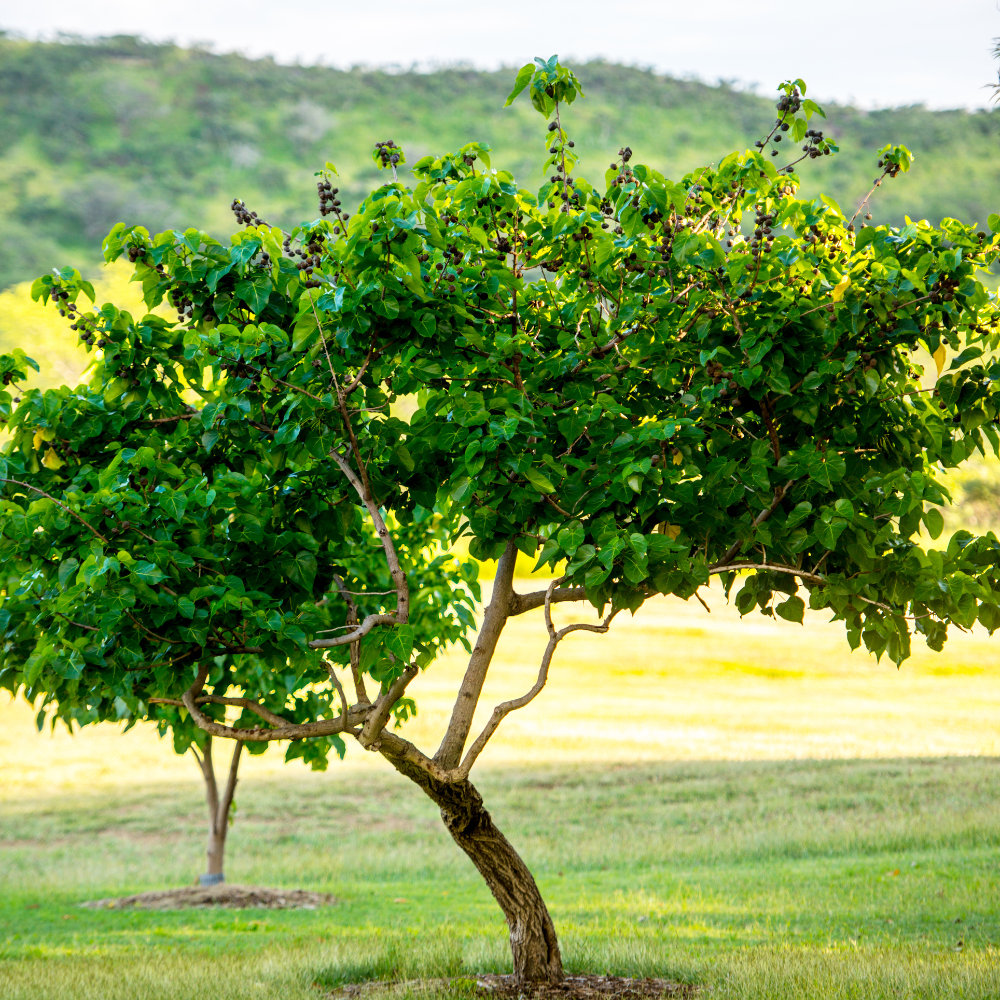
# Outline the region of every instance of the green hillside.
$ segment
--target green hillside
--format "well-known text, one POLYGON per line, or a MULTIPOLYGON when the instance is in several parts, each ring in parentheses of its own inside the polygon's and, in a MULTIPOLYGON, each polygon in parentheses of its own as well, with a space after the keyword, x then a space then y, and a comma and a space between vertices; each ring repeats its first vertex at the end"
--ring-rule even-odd
MULTIPOLYGON (((224 236, 234 225, 227 205, 238 195, 272 224, 287 224, 316 216, 312 172, 329 158, 341 169, 343 203, 350 208, 376 176, 368 155, 374 141, 390 138, 404 145, 411 159, 479 138, 495 148, 494 164, 514 170, 523 183, 538 183, 537 129, 528 106, 501 108, 513 74, 453 69, 424 74, 300 67, 142 42, 130 37, 37 44, 0 36, 0 288, 69 262, 91 272, 97 269, 99 240, 116 221, 140 222, 151 229, 195 225, 224 236)), ((875 174, 874 151, 885 142, 905 143, 917 154, 913 170, 884 187, 872 208, 877 221, 901 221, 904 212, 937 220, 948 214, 978 223, 1000 208, 1000 112, 927 111, 920 106, 872 112, 830 105, 827 132, 838 137, 843 153, 802 171, 812 192, 821 188, 847 208, 864 196, 875 174)), ((637 159, 674 175, 753 143, 773 117, 772 101, 728 88, 672 79, 634 68, 592 62, 576 68, 589 98, 571 110, 570 127, 584 156, 582 171, 597 180, 620 145, 631 145, 637 159)), ((808 76, 808 66, 774 57, 774 72, 808 76)))

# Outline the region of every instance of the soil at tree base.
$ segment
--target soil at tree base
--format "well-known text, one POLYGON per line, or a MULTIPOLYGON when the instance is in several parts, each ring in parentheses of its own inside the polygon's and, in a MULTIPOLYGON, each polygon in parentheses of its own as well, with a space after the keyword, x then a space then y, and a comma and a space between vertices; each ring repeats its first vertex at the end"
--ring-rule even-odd
POLYGON ((167 890, 146 892, 129 896, 86 901, 78 905, 93 909, 135 909, 166 910, 215 907, 239 909, 249 908, 262 909, 315 909, 321 906, 334 905, 337 901, 333 895, 299 890, 285 890, 223 883, 215 886, 193 886, 167 890))
POLYGON ((570 975, 555 984, 538 983, 527 986, 518 984, 512 975, 483 974, 474 978, 466 978, 414 980, 396 983, 374 982, 344 985, 328 993, 329 1000, 360 1000, 378 994, 384 995, 432 993, 443 989, 465 986, 474 987, 474 995, 482 999, 513 1000, 529 996, 538 1000, 646 1000, 650 998, 695 998, 702 992, 698 986, 673 982, 658 978, 634 979, 610 975, 570 975))

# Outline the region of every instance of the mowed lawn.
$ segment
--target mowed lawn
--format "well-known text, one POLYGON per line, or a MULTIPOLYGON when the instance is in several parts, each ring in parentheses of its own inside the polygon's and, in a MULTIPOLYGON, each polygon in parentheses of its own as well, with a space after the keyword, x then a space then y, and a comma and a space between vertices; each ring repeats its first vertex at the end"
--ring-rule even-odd
MULTIPOLYGON (((526 857, 554 914, 569 970, 664 976, 702 985, 711 998, 1000 997, 1000 728, 999 636, 958 635, 940 655, 922 649, 900 670, 848 650, 841 627, 810 614, 804 627, 752 615, 743 621, 709 590, 710 616, 695 601, 656 600, 603 636, 571 636, 558 650, 549 686, 530 708, 507 719, 475 777, 497 821, 526 857)), ((507 970, 506 925, 484 886, 446 834, 430 801, 377 757, 350 747, 347 761, 317 775, 273 751, 245 762, 226 868, 229 881, 333 892, 339 904, 318 910, 145 913, 79 909, 82 900, 191 883, 203 866, 204 826, 197 768, 142 726, 123 736, 111 725, 69 736, 36 733, 30 708, 3 702, 0 717, 0 998, 315 998, 338 984, 376 978, 403 980, 507 970)), ((511 627, 487 690, 484 718, 494 703, 530 687, 545 638, 540 616, 532 613, 511 627)), ((462 661, 454 655, 413 684, 420 711, 406 733, 432 750, 445 724, 462 661)), ((562 606, 556 616, 566 623, 585 610, 562 606)))

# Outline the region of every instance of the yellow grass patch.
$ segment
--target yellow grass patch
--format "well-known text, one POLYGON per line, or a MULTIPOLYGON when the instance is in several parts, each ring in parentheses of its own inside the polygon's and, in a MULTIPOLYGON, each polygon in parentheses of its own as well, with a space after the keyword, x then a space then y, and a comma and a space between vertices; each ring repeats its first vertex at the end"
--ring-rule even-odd
MULTIPOLYGON (((713 611, 710 615, 696 602, 661 597, 648 602, 635 617, 620 615, 607 636, 580 633, 569 636, 556 652, 547 687, 531 706, 508 717, 481 759, 482 763, 723 759, 729 760, 974 755, 999 754, 1000 691, 995 668, 1000 644, 980 630, 954 636, 939 655, 914 642, 914 656, 898 671, 891 662, 849 650, 841 623, 828 624, 826 613, 807 613, 804 627, 754 614, 742 620, 718 590, 702 591, 713 611)), ((55 733, 36 733, 31 710, 21 700, 0 704, 0 794, 79 788, 102 784, 197 780, 194 761, 177 757, 151 726, 139 726, 123 736, 118 725, 105 724, 68 735, 60 724, 55 733)), ((534 680, 546 638, 540 610, 510 622, 489 678, 477 717, 477 727, 485 723, 494 704, 528 690, 534 680)), ((465 661, 457 650, 434 665, 410 687, 420 712, 402 731, 424 749, 435 749, 446 725, 465 661)), ((283 769, 282 752, 273 749, 260 757, 244 758, 242 775, 246 780, 283 769)), ((557 623, 593 619, 593 608, 563 604, 554 610, 557 623)), ((365 768, 379 763, 351 745, 346 765, 365 768)), ((539 583, 520 580, 519 589, 534 589, 539 583)))

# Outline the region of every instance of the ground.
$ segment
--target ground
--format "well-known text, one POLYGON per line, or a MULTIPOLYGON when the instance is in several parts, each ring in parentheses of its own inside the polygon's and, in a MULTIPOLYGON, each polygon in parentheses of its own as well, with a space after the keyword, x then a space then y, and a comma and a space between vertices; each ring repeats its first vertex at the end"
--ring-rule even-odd
MULTIPOLYGON (((753 616, 741 624, 717 593, 708 595, 711 617, 693 602, 656 601, 607 637, 567 640, 557 655, 550 686, 529 710, 509 719, 484 759, 478 783, 499 824, 527 858, 551 907, 569 972, 661 978, 700 986, 699 995, 730 998, 994 998, 1000 994, 1000 767, 996 761, 1000 695, 994 674, 995 642, 979 634, 960 636, 939 655, 922 650, 900 670, 848 651, 840 630, 811 615, 804 627, 753 616), (550 711, 559 721, 553 733, 540 725, 550 711)), ((337 903, 312 910, 97 911, 80 908, 80 901, 191 884, 202 867, 202 795, 194 762, 178 758, 149 731, 37 734, 25 706, 0 704, 0 867, 5 905, 0 912, 0 996, 10 1000, 56 998, 317 998, 344 986, 379 978, 403 981, 450 978, 451 985, 405 986, 394 993, 474 993, 473 975, 508 970, 504 923, 489 894, 445 833, 430 802, 377 758, 352 748, 346 762, 317 775, 270 752, 246 761, 226 869, 231 882, 332 893, 337 903)), ((485 707, 530 685, 544 636, 536 616, 526 616, 505 643, 485 707)), ((454 657, 416 683, 420 715, 408 729, 426 746, 441 732, 460 662, 454 657)))

